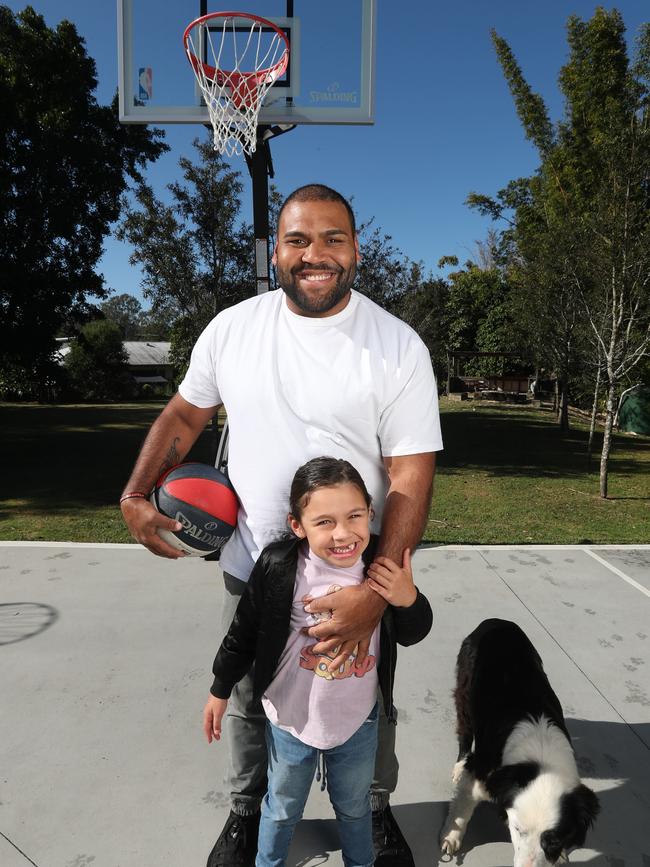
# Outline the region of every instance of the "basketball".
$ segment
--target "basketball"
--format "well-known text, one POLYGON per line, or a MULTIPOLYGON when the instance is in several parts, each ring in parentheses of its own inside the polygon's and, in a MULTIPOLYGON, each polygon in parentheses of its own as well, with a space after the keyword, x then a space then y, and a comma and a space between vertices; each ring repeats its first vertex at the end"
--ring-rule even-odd
POLYGON ((163 529, 157 531, 164 541, 188 555, 202 557, 220 551, 235 529, 239 504, 234 489, 225 475, 212 466, 198 462, 188 462, 171 467, 158 480, 151 495, 151 501, 160 513, 181 523, 183 528, 176 532, 163 529))

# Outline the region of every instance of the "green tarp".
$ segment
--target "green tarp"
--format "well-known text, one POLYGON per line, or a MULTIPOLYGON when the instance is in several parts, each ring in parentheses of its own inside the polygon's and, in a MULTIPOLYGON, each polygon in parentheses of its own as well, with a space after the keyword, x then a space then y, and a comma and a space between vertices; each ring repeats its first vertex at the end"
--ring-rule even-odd
POLYGON ((641 385, 633 389, 623 396, 618 416, 618 425, 620 430, 650 436, 650 387, 641 385))

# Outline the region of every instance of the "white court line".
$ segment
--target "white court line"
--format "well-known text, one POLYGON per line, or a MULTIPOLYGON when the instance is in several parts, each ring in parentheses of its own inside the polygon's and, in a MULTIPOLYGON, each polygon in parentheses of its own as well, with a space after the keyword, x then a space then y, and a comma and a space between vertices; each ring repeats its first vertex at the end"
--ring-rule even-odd
POLYGON ((633 579, 598 555, 593 550, 585 549, 586 553, 603 565, 615 574, 640 591, 649 598, 650 596, 650 591, 633 579))
POLYGON ((417 551, 442 549, 447 550, 516 550, 520 551, 553 550, 580 550, 587 551, 591 549, 604 550, 612 549, 631 550, 650 550, 650 544, 548 544, 483 544, 477 543, 464 545, 460 544, 438 545, 425 543, 418 547, 417 551))

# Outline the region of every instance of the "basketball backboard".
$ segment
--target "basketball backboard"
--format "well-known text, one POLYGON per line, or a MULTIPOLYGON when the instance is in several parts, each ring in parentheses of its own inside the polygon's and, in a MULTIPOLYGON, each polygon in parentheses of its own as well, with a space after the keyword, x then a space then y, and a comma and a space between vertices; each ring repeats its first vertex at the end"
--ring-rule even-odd
MULTIPOLYGON (((376 0, 238 0, 237 11, 253 13, 273 21, 287 33, 291 46, 288 70, 269 91, 260 113, 259 124, 369 124, 374 122, 374 53, 376 22, 376 0)), ((122 123, 209 123, 208 111, 200 95, 192 68, 185 53, 182 37, 187 24, 201 15, 226 9, 232 11, 231 0, 224 5, 220 0, 177 0, 171 4, 161 4, 156 0, 118 0, 119 113, 122 123)))

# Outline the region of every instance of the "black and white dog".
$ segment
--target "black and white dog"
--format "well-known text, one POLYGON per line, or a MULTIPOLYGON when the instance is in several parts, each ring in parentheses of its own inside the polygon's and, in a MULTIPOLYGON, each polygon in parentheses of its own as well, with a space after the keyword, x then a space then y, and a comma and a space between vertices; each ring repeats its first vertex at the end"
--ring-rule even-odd
POLYGON ((459 850, 468 823, 477 804, 485 799, 494 802, 507 821, 514 849, 514 867, 545 867, 567 859, 568 849, 581 846, 600 808, 596 795, 580 781, 573 749, 560 704, 544 672, 541 658, 523 631, 515 623, 491 618, 482 622, 462 643, 457 662, 457 682, 455 692, 459 753, 452 777, 456 789, 440 839, 442 854, 450 856, 459 850))

